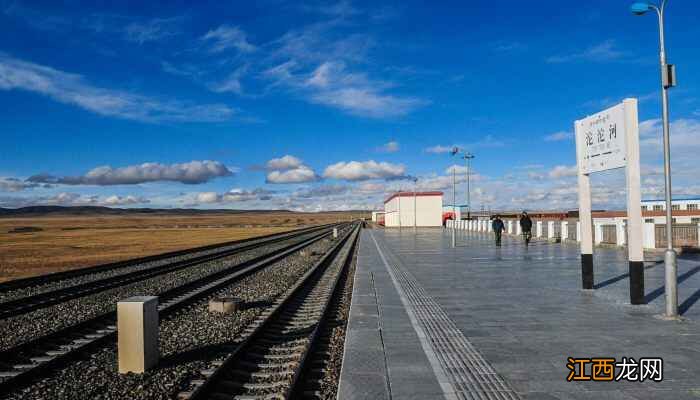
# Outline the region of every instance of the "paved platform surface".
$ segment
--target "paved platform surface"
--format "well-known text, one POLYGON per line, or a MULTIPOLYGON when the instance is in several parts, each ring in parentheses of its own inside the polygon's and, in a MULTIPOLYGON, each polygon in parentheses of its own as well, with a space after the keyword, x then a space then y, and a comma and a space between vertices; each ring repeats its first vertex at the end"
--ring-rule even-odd
POLYGON ((450 233, 439 229, 362 231, 339 395, 339 399, 628 399, 700 399, 700 303, 700 260, 682 259, 679 263, 679 301, 684 318, 678 322, 660 319, 663 309, 663 263, 647 262, 645 273, 647 306, 632 306, 629 302, 626 254, 620 249, 595 248, 595 291, 581 291, 579 249, 575 244, 535 243, 526 249, 518 238, 505 237, 502 248, 494 246, 491 235, 472 232, 458 232, 458 248, 450 249, 450 233), (629 382, 567 382, 567 357, 584 358, 599 357, 626 358, 663 357, 663 381, 629 382))

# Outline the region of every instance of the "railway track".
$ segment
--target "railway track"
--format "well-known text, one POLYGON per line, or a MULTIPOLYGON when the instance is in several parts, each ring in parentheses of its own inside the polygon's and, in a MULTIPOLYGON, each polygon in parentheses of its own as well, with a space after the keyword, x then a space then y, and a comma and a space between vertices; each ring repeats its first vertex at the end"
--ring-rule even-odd
POLYGON ((281 298, 276 301, 272 307, 258 317, 246 330, 237 346, 221 358, 212 362, 213 368, 200 371, 201 379, 191 380, 189 389, 178 394, 180 400, 221 399, 283 399, 307 397, 314 398, 317 394, 314 390, 308 391, 309 379, 313 379, 313 369, 319 365, 308 365, 306 360, 317 359, 309 356, 325 351, 324 347, 328 342, 323 336, 325 321, 332 310, 332 301, 338 293, 341 276, 350 268, 359 233, 358 224, 338 243, 281 298), (307 379, 300 379, 303 374, 307 379))
POLYGON ((306 231, 325 228, 335 225, 336 224, 328 224, 318 226, 303 228, 295 230, 233 241, 220 243, 148 256, 105 264, 52 273, 39 276, 17 279, 0 283, 0 293, 6 293, 14 290, 23 289, 44 285, 87 275, 107 272, 115 270, 126 269, 140 264, 166 261, 171 258, 193 256, 199 253, 204 253, 228 247, 271 239, 278 237, 299 234, 306 231))
MULTIPOLYGON (((328 229, 327 225, 300 230, 290 233, 274 235, 260 240, 247 240, 230 249, 231 244, 221 245, 227 249, 175 261, 104 278, 63 287, 53 290, 22 297, 0 303, 0 320, 70 300, 113 288, 130 284, 161 275, 191 267, 195 265, 238 254, 246 251, 293 238, 298 236, 328 229)), ((191 252, 201 252, 201 249, 195 249, 191 252)))
MULTIPOLYGON (((42 378, 55 369, 79 357, 87 351, 114 341, 116 332, 116 311, 110 311, 71 326, 18 345, 0 353, 0 393, 10 390, 15 390, 28 382, 42 378)), ((159 315, 163 318, 215 292, 221 288, 230 285, 259 270, 263 269, 288 256, 330 235, 330 230, 324 229, 304 241, 277 249, 269 253, 235 265, 230 266, 220 271, 159 294, 159 315)))

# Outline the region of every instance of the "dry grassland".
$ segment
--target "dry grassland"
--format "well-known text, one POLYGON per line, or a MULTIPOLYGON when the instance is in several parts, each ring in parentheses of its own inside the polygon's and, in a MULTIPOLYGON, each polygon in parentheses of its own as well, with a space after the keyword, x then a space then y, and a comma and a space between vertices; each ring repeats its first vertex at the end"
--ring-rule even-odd
POLYGON ((316 225, 347 219, 350 214, 324 213, 250 213, 240 214, 176 216, 169 215, 79 216, 58 216, 10 218, 0 218, 0 281, 78 268, 176 250, 241 239, 300 228, 305 225, 316 225))

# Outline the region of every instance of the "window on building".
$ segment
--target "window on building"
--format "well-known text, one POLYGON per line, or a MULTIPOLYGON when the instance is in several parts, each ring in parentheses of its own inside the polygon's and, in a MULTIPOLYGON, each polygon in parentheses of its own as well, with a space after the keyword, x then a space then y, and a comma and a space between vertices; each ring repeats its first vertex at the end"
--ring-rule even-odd
POLYGON ((672 218, 672 222, 674 225, 677 221, 676 220, 676 218, 672 218))
POLYGON ((654 205, 653 208, 654 211, 661 211, 663 210, 663 206, 661 205, 654 205))
POLYGON ((687 206, 687 210, 691 210, 696 211, 698 210, 698 204, 688 204, 687 206))
POLYGON ((672 210, 680 210, 680 205, 676 204, 672 205, 672 210))
POLYGON ((653 223, 654 221, 654 219, 652 218, 647 218, 646 220, 645 218, 645 223, 653 223))
POLYGON ((646 211, 648 210, 648 206, 644 205, 640 208, 642 208, 642 211, 646 211))
POLYGON ((695 224, 700 223, 700 218, 691 218, 691 223, 695 224))

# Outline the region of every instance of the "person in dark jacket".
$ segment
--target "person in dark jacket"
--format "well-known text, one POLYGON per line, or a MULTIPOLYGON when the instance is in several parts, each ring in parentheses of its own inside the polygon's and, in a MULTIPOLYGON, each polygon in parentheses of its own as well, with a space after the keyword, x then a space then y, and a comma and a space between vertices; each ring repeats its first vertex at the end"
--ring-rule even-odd
POLYGON ((521 229, 525 242, 526 246, 528 246, 532 236, 531 232, 532 226, 532 221, 528 215, 527 212, 523 212, 519 221, 521 229))
POLYGON ((495 216, 492 222, 492 226, 495 236, 496 246, 501 246, 501 243, 502 233, 505 229, 505 226, 503 222, 500 218, 499 216, 495 216))

